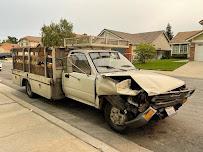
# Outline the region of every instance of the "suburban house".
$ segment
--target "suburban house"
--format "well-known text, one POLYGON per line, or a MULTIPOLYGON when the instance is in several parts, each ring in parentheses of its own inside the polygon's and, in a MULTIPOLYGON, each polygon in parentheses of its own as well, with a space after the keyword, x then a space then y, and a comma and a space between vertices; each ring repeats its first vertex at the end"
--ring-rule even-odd
POLYGON ((13 48, 17 48, 21 47, 17 44, 6 43, 2 43, 1 45, 0 43, 0 58, 4 58, 12 56, 11 55, 11 51, 13 48))
MULTIPOLYGON (((203 30, 196 30, 198 31, 194 31, 180 32, 171 40, 172 54, 173 57, 179 57, 188 58, 192 61, 203 61, 203 30)), ((203 20, 199 22, 199 23, 203 25, 203 20)))
POLYGON ((1 45, 0 43, 0 53, 11 53, 11 51, 13 48, 17 48, 21 47, 17 44, 6 43, 2 43, 1 45))
POLYGON ((20 46, 21 47, 36 47, 41 44, 41 37, 30 36, 26 36, 26 37, 21 38, 18 43, 20 46))
POLYGON ((203 30, 200 30, 196 31, 180 32, 171 40, 172 54, 173 57, 177 57, 188 58, 193 61, 193 60, 198 61, 203 61, 203 30))
MULTIPOLYGON (((153 45, 156 48, 157 52, 156 58, 159 59, 160 59, 163 57, 169 57, 171 54, 171 48, 169 42, 169 40, 164 31, 155 31, 151 32, 139 33, 134 34, 122 32, 112 30, 104 29, 98 36, 111 38, 114 39, 121 39, 128 40, 130 44, 130 52, 129 49, 127 53, 131 55, 131 58, 133 58, 133 56, 137 53, 133 54, 134 50, 136 50, 136 46, 141 43, 149 43, 153 45)), ((125 50, 117 50, 125 54, 126 54, 125 50)))

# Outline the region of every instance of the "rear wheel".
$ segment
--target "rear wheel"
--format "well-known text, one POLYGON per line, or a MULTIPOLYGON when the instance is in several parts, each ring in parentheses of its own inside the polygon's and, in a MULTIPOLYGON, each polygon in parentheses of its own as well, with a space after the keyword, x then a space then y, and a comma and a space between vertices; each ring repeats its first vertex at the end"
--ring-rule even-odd
POLYGON ((127 127, 125 124, 125 123, 128 119, 128 118, 127 114, 126 114, 111 104, 109 103, 107 103, 104 110, 105 118, 105 119, 110 127, 114 130, 114 131, 119 132, 121 133, 125 131, 127 127))
POLYGON ((29 82, 27 80, 26 83, 26 91, 27 95, 31 98, 33 98, 35 94, 33 93, 29 82))

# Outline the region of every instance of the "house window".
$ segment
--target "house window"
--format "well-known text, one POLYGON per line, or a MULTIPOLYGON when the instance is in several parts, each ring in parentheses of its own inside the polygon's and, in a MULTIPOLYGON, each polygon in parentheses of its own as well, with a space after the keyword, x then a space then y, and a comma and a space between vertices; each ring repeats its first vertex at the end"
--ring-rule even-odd
POLYGON ((179 54, 179 45, 173 45, 173 54, 179 54))
POLYGON ((183 44, 181 45, 180 46, 180 54, 187 54, 187 44, 183 44))

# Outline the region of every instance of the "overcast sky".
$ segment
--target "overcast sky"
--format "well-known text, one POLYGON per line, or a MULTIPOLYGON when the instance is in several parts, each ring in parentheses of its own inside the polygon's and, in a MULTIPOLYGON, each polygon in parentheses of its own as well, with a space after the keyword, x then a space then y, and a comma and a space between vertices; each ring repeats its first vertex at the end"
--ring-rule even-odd
POLYGON ((172 25, 174 33, 181 31, 198 30, 203 29, 197 22, 203 18, 203 0, 0 0, 0 41, 10 35, 18 38, 29 35, 39 36, 41 27, 45 24, 49 24, 51 22, 58 22, 60 18, 64 18, 73 23, 74 27, 74 32, 82 34, 85 33, 92 35, 97 35, 102 29, 106 28, 121 31, 132 33, 136 33, 149 31, 164 30, 168 22, 172 25))

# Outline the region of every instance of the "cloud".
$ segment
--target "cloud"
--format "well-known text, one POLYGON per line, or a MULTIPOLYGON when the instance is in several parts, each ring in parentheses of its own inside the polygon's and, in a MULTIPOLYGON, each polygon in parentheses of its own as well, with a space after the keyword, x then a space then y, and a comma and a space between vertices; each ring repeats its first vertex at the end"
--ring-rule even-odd
POLYGON ((124 1, 116 0, 49 0, 1 0, 0 11, 1 16, 0 27, 0 39, 2 39, 9 35, 20 37, 27 35, 40 35, 40 30, 43 24, 48 24, 51 22, 56 22, 60 20, 60 18, 65 18, 74 24, 74 31, 77 33, 87 33, 92 35, 96 35, 104 28, 108 28, 133 33, 166 29, 165 28, 168 22, 170 22, 175 33, 179 31, 196 30, 200 29, 201 27, 198 23, 199 20, 203 19, 203 0, 193 0, 195 1, 187 0, 126 0, 124 1))

